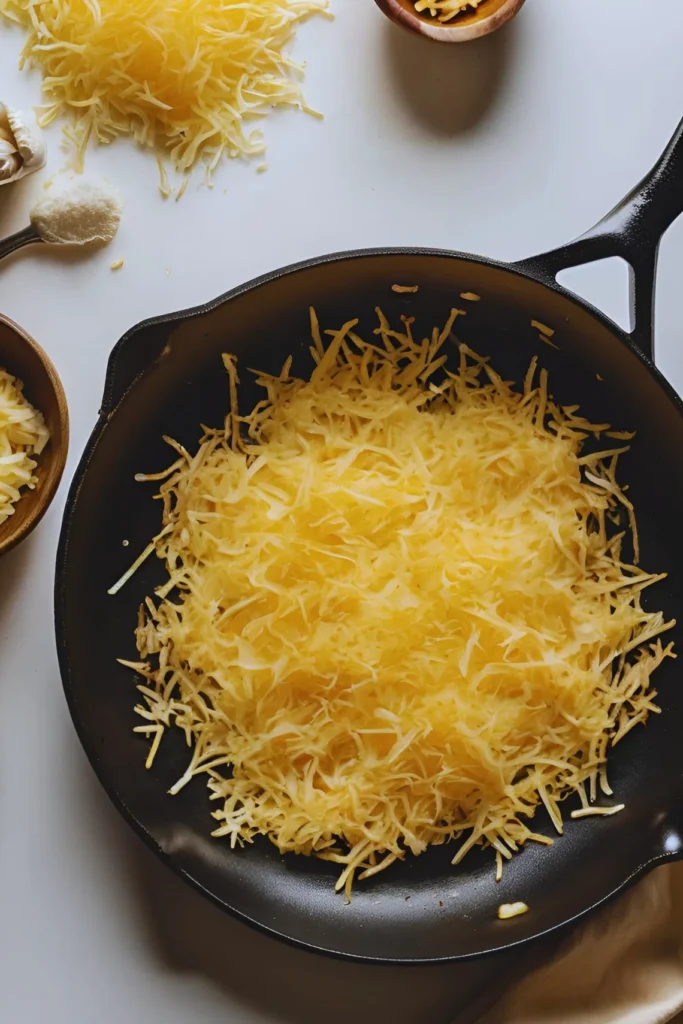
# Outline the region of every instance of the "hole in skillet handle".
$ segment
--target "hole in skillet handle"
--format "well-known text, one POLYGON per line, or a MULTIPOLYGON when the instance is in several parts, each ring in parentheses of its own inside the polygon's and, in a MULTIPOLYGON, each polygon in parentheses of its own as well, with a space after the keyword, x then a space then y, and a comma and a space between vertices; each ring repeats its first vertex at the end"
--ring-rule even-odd
POLYGON ((640 183, 609 213, 591 229, 569 244, 514 264, 516 268, 558 290, 556 276, 561 270, 619 255, 628 263, 630 271, 631 309, 631 340, 650 364, 654 361, 654 311, 656 272, 660 242, 665 232, 683 211, 683 121, 681 121, 672 139, 658 162, 640 183))

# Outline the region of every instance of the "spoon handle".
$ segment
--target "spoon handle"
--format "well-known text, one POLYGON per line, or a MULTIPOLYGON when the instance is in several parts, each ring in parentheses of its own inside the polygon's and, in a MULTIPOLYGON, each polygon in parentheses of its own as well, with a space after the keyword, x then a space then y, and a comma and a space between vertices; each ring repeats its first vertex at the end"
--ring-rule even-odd
POLYGON ((42 242, 42 239, 36 230, 32 225, 0 241, 0 260, 19 249, 30 244, 42 242))

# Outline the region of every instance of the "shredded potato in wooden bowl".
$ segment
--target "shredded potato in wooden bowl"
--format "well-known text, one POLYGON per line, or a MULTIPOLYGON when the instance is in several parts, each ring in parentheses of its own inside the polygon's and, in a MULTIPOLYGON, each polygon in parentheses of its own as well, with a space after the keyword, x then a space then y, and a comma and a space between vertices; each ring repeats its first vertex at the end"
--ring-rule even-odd
POLYGON ((24 489, 34 489, 37 483, 35 471, 38 464, 36 460, 49 440, 49 433, 42 414, 31 405, 23 394, 23 383, 0 367, 0 525, 12 515, 24 489))
POLYGON ((448 23, 461 14, 468 10, 476 10, 484 0, 414 0, 415 4, 415 8, 418 13, 428 14, 437 19, 442 23, 448 23))

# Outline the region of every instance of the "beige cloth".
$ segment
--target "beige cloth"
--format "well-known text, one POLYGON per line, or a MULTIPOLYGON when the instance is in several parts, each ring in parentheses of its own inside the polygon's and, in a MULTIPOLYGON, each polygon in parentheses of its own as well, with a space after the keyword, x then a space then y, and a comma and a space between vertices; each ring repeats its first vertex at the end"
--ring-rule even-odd
POLYGON ((683 863, 659 868, 621 898, 594 917, 560 950, 552 963, 528 975, 481 1019, 481 1024, 663 1024, 683 1009, 683 863))

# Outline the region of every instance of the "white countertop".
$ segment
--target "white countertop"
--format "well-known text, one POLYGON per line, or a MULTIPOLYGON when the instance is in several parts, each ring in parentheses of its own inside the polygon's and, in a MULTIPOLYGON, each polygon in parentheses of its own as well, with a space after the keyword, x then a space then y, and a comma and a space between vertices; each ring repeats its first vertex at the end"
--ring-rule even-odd
MULTIPOLYGON (((530 0, 516 22, 497 36, 465 47, 440 47, 409 36, 387 23, 371 0, 333 0, 336 22, 312 21, 300 33, 296 53, 308 61, 307 99, 326 114, 323 122, 292 112, 267 122, 269 171, 232 163, 221 168, 212 191, 194 182, 180 203, 160 200, 155 159, 124 142, 88 155, 87 170, 108 175, 125 193, 126 211, 120 234, 109 249, 82 258, 29 250, 0 266, 0 310, 22 324, 51 353, 65 385, 71 411, 72 449, 61 491, 37 532, 0 564, 0 1021, 4 1024, 188 1024, 293 1024, 391 1021, 395 1024, 445 1024, 486 976, 488 965, 397 970, 344 964, 297 951, 259 935, 210 906, 156 862, 111 807, 82 754, 62 694, 53 638, 52 591, 54 557, 67 484, 97 415, 107 357, 118 337, 137 320, 202 302, 266 270, 327 251, 390 244, 455 248, 504 259, 521 258, 569 240, 607 212, 652 165, 683 114, 683 2, 668 0, 530 0), (108 267, 120 256, 126 265, 115 274, 108 267)), ((657 310, 657 361, 674 385, 683 391, 683 331, 680 302, 683 218, 662 245, 657 310)), ((0 26, 0 97, 20 106, 39 101, 39 77, 15 71, 22 34, 0 26)), ((583 270, 572 279, 587 297, 621 319, 626 312, 625 271, 613 264, 583 270)), ((25 226, 30 199, 41 184, 37 176, 0 192, 0 237, 25 226)), ((51 172, 62 166, 59 130, 49 134, 51 172)))

